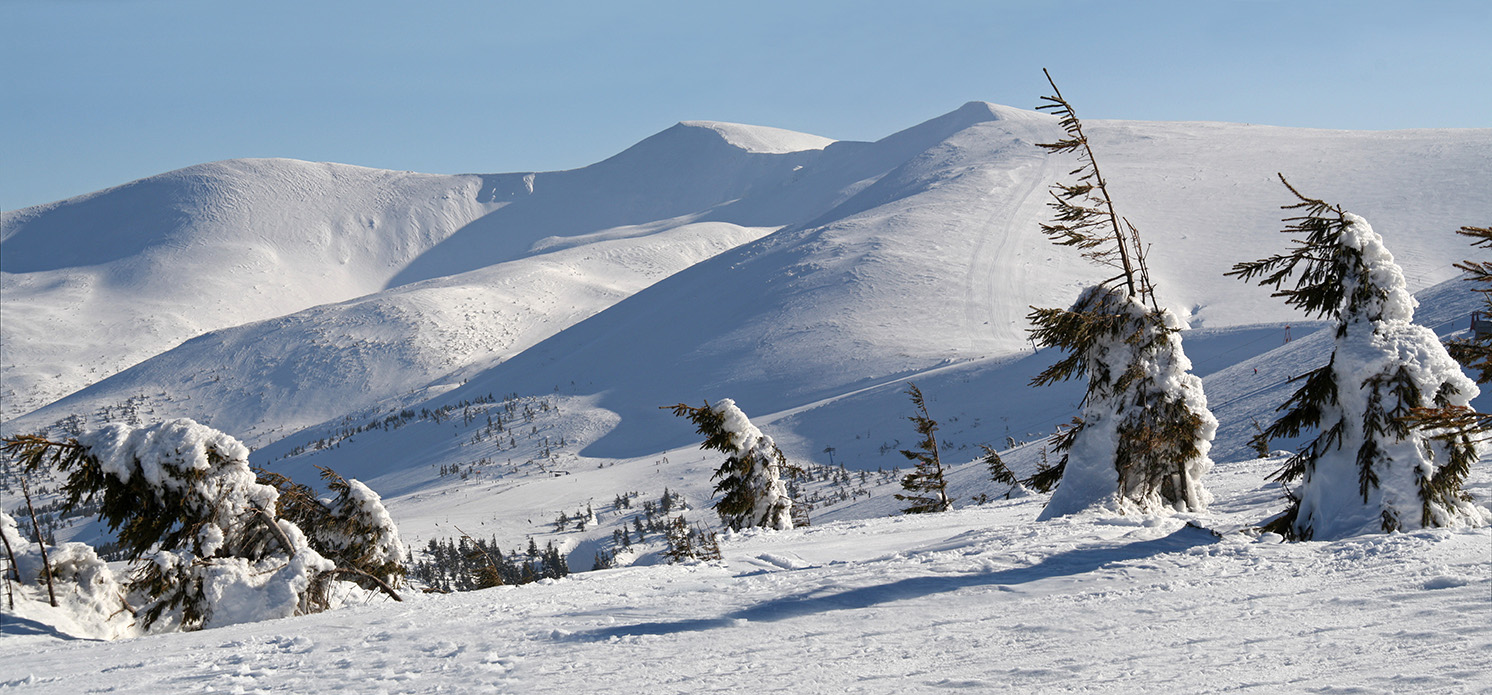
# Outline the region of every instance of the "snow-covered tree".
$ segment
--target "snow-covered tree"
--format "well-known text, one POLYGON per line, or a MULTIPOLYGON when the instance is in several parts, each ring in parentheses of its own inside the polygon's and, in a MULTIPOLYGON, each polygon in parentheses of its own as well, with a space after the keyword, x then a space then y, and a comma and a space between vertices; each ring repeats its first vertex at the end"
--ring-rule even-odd
POLYGON ((713 491, 723 494, 714 507, 724 524, 735 531, 752 526, 784 530, 793 528, 791 500, 781 476, 792 468, 772 439, 755 427, 731 399, 723 399, 713 406, 693 407, 681 403, 670 407, 676 416, 689 417, 705 440, 700 448, 717 450, 728 455, 726 460, 715 472, 711 480, 719 480, 713 491))
MULTIPOLYGON (((1467 432, 1484 439, 1487 433, 1492 431, 1492 414, 1477 412, 1470 407, 1448 405, 1415 409, 1407 422, 1418 428, 1438 431, 1443 438, 1447 432, 1467 432)), ((1475 381, 1479 384, 1492 383, 1492 333, 1476 330, 1474 326, 1469 336, 1450 340, 1445 343, 1448 353, 1461 364, 1475 371, 1475 381)), ((1482 294, 1484 313, 1492 317, 1492 262, 1466 260, 1455 265, 1467 274, 1466 280, 1478 286, 1475 291, 1482 294)), ((1456 233, 1472 238, 1474 247, 1492 248, 1492 227, 1463 226, 1456 233)))
POLYGON ((1006 465, 996 449, 986 444, 980 444, 985 454, 984 460, 992 482, 1007 486, 1006 492, 1001 496, 1006 499, 1026 496, 1030 493, 1020 481, 1014 472, 1006 465))
POLYGON ((67 476, 61 487, 67 509, 97 501, 101 520, 117 535, 118 545, 132 561, 133 572, 125 585, 141 627, 153 629, 193 629, 314 612, 326 608, 324 591, 314 589, 344 570, 315 549, 298 525, 278 515, 280 494, 274 486, 259 482, 247 463, 249 449, 232 437, 184 418, 144 427, 111 424, 60 443, 29 435, 5 440, 4 449, 31 472, 51 466, 67 476))
POLYGON ((1324 366, 1293 379, 1301 385, 1281 407, 1282 415, 1264 431, 1271 438, 1293 437, 1314 429, 1318 435, 1294 454, 1274 477, 1285 485, 1289 508, 1265 528, 1297 540, 1340 538, 1364 533, 1489 523, 1492 513, 1473 503, 1461 486, 1479 451, 1470 429, 1426 430, 1412 428, 1405 419, 1416 408, 1466 407, 1479 392, 1430 329, 1412 324, 1416 301, 1408 291, 1401 269, 1367 221, 1340 208, 1303 195, 1280 176, 1298 202, 1284 207, 1303 213, 1287 219, 1286 234, 1297 235, 1289 252, 1237 265, 1227 274, 1274 288, 1276 296, 1307 313, 1336 321, 1334 350, 1324 366))
POLYGON ((1181 347, 1179 318, 1156 303, 1137 227, 1118 216, 1080 120, 1052 81, 1053 93, 1040 108, 1057 114, 1067 137, 1038 145, 1053 153, 1077 153, 1080 163, 1075 182, 1053 185, 1054 220, 1041 228, 1056 244, 1081 248, 1085 257, 1120 274, 1085 290, 1069 309, 1037 309, 1029 313, 1033 339, 1043 346, 1060 348, 1066 356, 1032 380, 1038 386, 1086 376, 1088 383, 1081 417, 1054 439, 1053 449, 1063 454, 1057 465, 1039 471, 1024 482, 1040 490, 1057 489, 1040 518, 1049 518, 1100 505, 1119 512, 1153 513, 1165 510, 1201 510, 1211 500, 1200 479, 1212 466, 1208 453, 1218 424, 1208 409, 1199 379, 1189 373, 1191 366, 1181 347))
POLYGON ((280 493, 276 509, 277 515, 305 530, 310 546, 337 565, 335 574, 358 583, 367 589, 399 586, 406 571, 403 561, 408 552, 392 519, 377 493, 356 479, 346 479, 330 469, 318 466, 321 477, 334 498, 322 502, 308 486, 295 483, 285 476, 259 469, 257 482, 274 486, 280 493))
POLYGON ((945 512, 952 510, 952 502, 946 492, 946 481, 935 434, 939 423, 930 418, 923 395, 915 384, 908 383, 908 393, 917 410, 916 414, 909 417, 922 437, 916 450, 901 450, 902 455, 917 463, 914 469, 902 478, 901 487, 910 494, 894 494, 896 499, 910 503, 901 511, 906 514, 945 512))
POLYGON ((1213 465, 1207 455, 1218 423, 1208 410, 1200 379, 1189 373, 1190 364, 1181 347, 1179 322, 1170 311, 1151 309, 1119 289, 1099 286, 1087 289, 1070 310, 1038 309, 1033 313, 1034 335, 1041 344, 1065 350, 1069 355, 1036 377, 1037 386, 1086 375, 1088 386, 1081 417, 1053 441, 1053 450, 1062 454, 1058 464, 1027 481, 1031 486, 1049 488, 1051 479, 1061 480, 1040 518, 1051 518, 1098 505, 1119 512, 1155 513, 1166 509, 1199 511, 1212 499, 1199 480, 1213 465))

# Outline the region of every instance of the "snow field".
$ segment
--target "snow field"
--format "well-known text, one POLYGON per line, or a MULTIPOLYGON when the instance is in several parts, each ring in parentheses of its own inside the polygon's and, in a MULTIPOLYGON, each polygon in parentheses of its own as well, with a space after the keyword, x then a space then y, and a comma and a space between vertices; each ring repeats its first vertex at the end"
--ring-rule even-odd
MULTIPOLYGON (((1044 498, 1036 497, 928 515, 839 522, 786 532, 752 531, 723 538, 724 561, 706 564, 633 567, 573 575, 565 580, 459 594, 413 596, 407 604, 380 603, 298 618, 106 643, 67 641, 25 632, 44 629, 25 618, 6 632, 0 686, 9 692, 175 692, 191 689, 300 692, 575 691, 688 693, 766 688, 818 692, 936 692, 951 688, 1029 692, 1298 692, 1339 689, 1370 693, 1479 691, 1492 664, 1487 556, 1490 531, 1432 531, 1291 544, 1234 534, 1218 538, 1177 518, 1141 521, 1085 516, 1033 523, 1044 498)), ((1218 495, 1214 523, 1255 513, 1249 499, 1278 493, 1260 482, 1278 460, 1228 464, 1210 483, 1218 495)))

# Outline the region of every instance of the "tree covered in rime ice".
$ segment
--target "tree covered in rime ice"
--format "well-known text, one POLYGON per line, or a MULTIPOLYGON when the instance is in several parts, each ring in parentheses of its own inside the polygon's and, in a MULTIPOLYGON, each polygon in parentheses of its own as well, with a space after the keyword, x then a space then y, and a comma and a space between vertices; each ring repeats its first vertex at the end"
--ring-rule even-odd
POLYGON ((896 499, 910 503, 901 511, 905 514, 944 512, 952 510, 952 503, 946 492, 946 481, 935 434, 939 423, 930 418, 923 395, 915 384, 908 383, 908 393, 917 410, 917 414, 909 417, 922 437, 918 443, 919 449, 900 451, 904 456, 917 463, 914 469, 902 478, 901 485, 909 494, 894 494, 896 499))
MULTIPOLYGON (((353 481, 347 481, 347 491, 325 516, 298 520, 329 524, 309 535, 294 521, 276 486, 260 481, 247 462, 249 450, 233 437, 184 418, 144 427, 111 424, 60 443, 29 435, 5 440, 4 449, 30 471, 51 467, 67 475, 61 488, 67 509, 97 502, 101 519, 117 536, 118 545, 133 563, 125 585, 126 604, 144 629, 195 629, 320 611, 330 606, 330 583, 339 575, 369 582, 397 599, 385 581, 403 574, 387 565, 389 551, 403 552, 397 533, 377 497, 353 481), (350 528, 374 534, 355 540, 342 537, 350 528)), ((292 501, 292 505, 321 505, 305 490, 306 500, 292 501)))
POLYGON ((1416 408, 1465 408, 1479 392, 1430 329, 1412 324, 1416 301, 1407 290, 1401 269, 1365 220, 1340 208, 1303 195, 1280 178, 1299 201, 1284 208, 1303 213, 1285 220, 1294 245, 1288 252, 1236 265, 1229 274, 1273 288, 1289 305, 1336 322, 1334 349, 1325 366, 1294 378, 1301 385, 1281 407, 1282 415, 1264 431, 1269 438, 1293 437, 1314 429, 1316 437, 1297 451, 1273 477, 1284 484, 1289 508, 1265 528, 1297 540, 1340 538, 1364 533, 1489 523, 1492 514, 1472 502, 1461 486, 1479 452, 1471 427, 1416 429, 1406 419, 1416 408))
POLYGON ((711 478, 718 481, 714 490, 722 496, 714 507, 724 524, 735 531, 752 526, 784 530, 793 528, 792 503, 781 476, 792 468, 771 438, 755 427, 731 399, 723 399, 713 406, 693 407, 681 403, 670 407, 676 416, 689 417, 705 440, 700 448, 717 450, 728 456, 711 478))
POLYGON ((1200 380, 1192 374, 1178 334, 1184 325, 1173 313, 1157 305, 1138 230, 1116 212, 1080 120, 1052 82, 1054 93, 1039 108, 1056 114, 1067 137, 1039 146, 1055 154, 1076 153, 1081 165, 1071 172, 1076 181, 1054 184, 1052 196, 1053 221, 1041 229, 1055 244, 1076 247, 1092 262, 1119 274, 1083 291, 1070 309, 1031 308, 1032 336, 1041 346, 1061 348, 1067 355, 1032 380, 1038 386, 1086 376, 1088 383, 1081 416, 1054 439, 1053 449, 1063 455, 1055 466, 1044 468, 1023 482, 1042 491, 1057 489, 1040 518, 1049 518, 1099 506, 1122 512, 1152 513, 1167 510, 1201 510, 1211 500, 1200 479, 1213 465, 1207 455, 1218 423, 1208 409, 1200 380))

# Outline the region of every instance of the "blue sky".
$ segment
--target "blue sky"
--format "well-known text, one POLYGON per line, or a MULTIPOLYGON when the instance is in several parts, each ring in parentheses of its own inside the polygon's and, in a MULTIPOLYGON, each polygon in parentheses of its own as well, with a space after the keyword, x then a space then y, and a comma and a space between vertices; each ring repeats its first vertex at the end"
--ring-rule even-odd
POLYGON ((1329 128, 1492 127, 1492 4, 1483 0, 1348 1, 1252 0, 1009 2, 1002 1, 588 2, 517 3, 489 0, 320 2, 169 0, 0 0, 0 208, 12 209, 76 195, 192 164, 236 157, 287 157, 436 173, 501 172, 573 168, 603 159, 680 120, 720 120, 775 126, 842 139, 873 140, 978 99, 1031 109, 1048 90, 1040 69, 1047 66, 1084 118, 1208 120, 1329 128))

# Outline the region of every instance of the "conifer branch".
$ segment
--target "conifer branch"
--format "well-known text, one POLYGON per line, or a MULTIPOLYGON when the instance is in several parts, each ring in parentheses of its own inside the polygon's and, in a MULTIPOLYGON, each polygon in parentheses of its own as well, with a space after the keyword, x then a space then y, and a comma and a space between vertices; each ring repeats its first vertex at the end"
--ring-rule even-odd
POLYGON ((1098 264, 1119 267, 1129 296, 1143 296, 1151 293, 1142 259, 1138 257, 1139 241, 1138 231, 1126 219, 1122 225, 1082 124, 1070 102, 1065 99, 1048 71, 1042 68, 1054 95, 1040 97, 1045 103, 1037 106, 1037 110, 1048 111, 1055 115, 1067 136, 1051 143, 1038 143, 1039 147, 1053 153, 1077 152, 1082 165, 1068 174, 1078 176, 1076 184, 1054 183, 1050 205, 1054 212, 1054 223, 1040 225, 1042 230, 1055 244, 1091 250, 1083 256, 1098 264), (1124 224, 1129 227, 1127 236, 1124 224))

